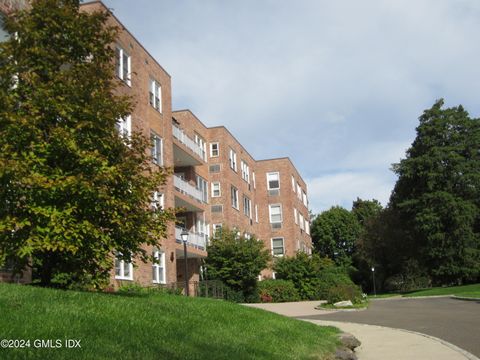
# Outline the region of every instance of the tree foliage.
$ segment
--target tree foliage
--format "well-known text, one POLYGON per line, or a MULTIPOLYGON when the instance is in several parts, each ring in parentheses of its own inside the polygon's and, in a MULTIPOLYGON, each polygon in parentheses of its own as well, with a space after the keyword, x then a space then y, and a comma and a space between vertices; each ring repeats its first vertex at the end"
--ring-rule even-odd
POLYGON ((129 262, 134 256, 145 261, 150 257, 143 249, 142 244, 157 245, 166 232, 166 222, 172 218, 170 211, 150 211, 147 205, 150 201, 151 193, 165 182, 166 170, 151 166, 148 154, 149 143, 141 134, 133 133, 130 138, 121 138, 115 128, 117 121, 132 112, 134 106, 128 97, 118 95, 119 80, 115 80, 112 61, 114 54, 111 44, 116 40, 117 29, 106 25, 107 13, 80 13, 78 0, 36 0, 29 11, 20 12, 5 21, 7 31, 14 35, 0 47, 0 264, 8 259, 18 273, 27 266, 33 266, 40 282, 45 285, 67 286, 80 281, 99 288, 108 280, 112 265, 112 252, 117 251, 120 257, 129 262))
POLYGON ((401 226, 404 231, 403 237, 410 248, 407 252, 433 279, 437 283, 445 284, 479 279, 480 273, 480 120, 471 118, 461 106, 443 109, 443 100, 439 100, 431 109, 426 110, 420 118, 416 139, 407 152, 407 157, 393 167, 398 179, 391 197, 390 206, 398 215, 401 226))
POLYGON ((241 291, 246 299, 256 293, 257 279, 263 269, 267 268, 270 257, 270 253, 265 247, 263 241, 258 240, 254 237, 247 238, 243 236, 239 236, 236 231, 227 228, 223 228, 214 235, 207 249, 208 255, 205 260, 208 278, 214 280, 220 280, 231 288, 236 291, 241 291))
POLYGON ((361 228, 356 216, 349 211, 339 206, 335 206, 321 213, 313 220, 311 232, 312 234, 312 239, 315 249, 321 256, 325 256, 335 261, 339 265, 347 265, 351 263, 351 257, 355 248, 355 243, 361 233, 361 228))

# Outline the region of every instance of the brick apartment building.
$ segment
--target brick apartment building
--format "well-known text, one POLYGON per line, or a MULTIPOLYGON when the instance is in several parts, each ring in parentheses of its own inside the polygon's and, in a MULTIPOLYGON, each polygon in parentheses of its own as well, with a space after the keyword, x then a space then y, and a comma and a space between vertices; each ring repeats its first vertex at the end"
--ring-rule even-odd
MULTIPOLYGON (((219 227, 229 227, 246 236, 256 235, 275 256, 292 256, 298 251, 311 252, 312 244, 310 235, 307 191, 305 183, 289 158, 256 160, 224 126, 208 127, 189 110, 172 111, 171 77, 112 13, 109 22, 121 28, 115 47, 115 74, 121 81, 119 91, 133 97, 137 105, 131 115, 118 123, 119 131, 127 135, 133 131, 138 131, 152 140, 152 166, 164 166, 173 168, 174 174, 165 185, 154 190, 154 206, 182 208, 175 223, 170 224, 167 238, 161 240, 161 248, 146 248, 159 259, 159 264, 146 264, 139 261, 134 265, 117 260, 111 274, 112 284, 116 286, 133 281, 146 286, 156 284, 184 283, 186 276, 192 283, 199 280, 202 261, 207 255, 206 250, 209 238, 219 227), (186 261, 180 234, 185 228, 189 232, 186 261), (184 271, 184 261, 188 262, 188 275, 184 271)), ((100 0, 80 5, 82 11, 110 11, 100 0)), ((271 270, 266 269, 261 273, 263 278, 275 277, 271 270)), ((0 0, 0 5, 7 2, 11 4, 14 0, 0 0)), ((0 39, 5 35, 0 28, 0 39)))

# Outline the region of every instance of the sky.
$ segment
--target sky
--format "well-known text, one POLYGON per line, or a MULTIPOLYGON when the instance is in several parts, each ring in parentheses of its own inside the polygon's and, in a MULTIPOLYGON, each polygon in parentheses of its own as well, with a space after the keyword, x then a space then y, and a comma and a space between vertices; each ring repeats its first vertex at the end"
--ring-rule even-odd
POLYGON ((476 0, 363 0, 229 0, 103 0, 118 18, 160 63, 172 77, 173 110, 190 108, 207 126, 225 125, 257 160, 289 156, 307 183, 310 206, 315 214, 337 205, 350 209, 355 198, 377 199, 385 206, 397 179, 390 166, 401 159, 414 139, 419 116, 439 98, 444 98, 447 106, 463 105, 472 116, 477 117, 480 111, 480 67, 478 63, 480 56, 480 1, 476 0))

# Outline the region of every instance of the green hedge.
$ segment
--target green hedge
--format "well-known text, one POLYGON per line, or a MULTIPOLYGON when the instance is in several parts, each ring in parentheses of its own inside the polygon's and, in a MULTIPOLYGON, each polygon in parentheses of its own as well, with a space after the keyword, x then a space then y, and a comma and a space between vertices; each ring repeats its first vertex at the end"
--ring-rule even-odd
POLYGON ((259 297, 261 302, 285 302, 296 301, 300 300, 299 294, 292 281, 284 280, 263 280, 258 283, 258 291, 259 297))

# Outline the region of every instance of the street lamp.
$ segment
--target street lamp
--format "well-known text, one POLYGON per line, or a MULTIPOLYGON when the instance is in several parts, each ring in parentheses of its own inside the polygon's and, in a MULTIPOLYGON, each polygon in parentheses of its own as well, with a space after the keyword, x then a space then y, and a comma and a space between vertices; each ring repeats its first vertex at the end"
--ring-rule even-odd
POLYGON ((184 259, 185 285, 185 292, 186 296, 189 296, 189 292, 188 275, 187 253, 187 243, 189 235, 188 231, 184 228, 181 233, 181 238, 183 243, 184 251, 184 259))
POLYGON ((376 292, 375 277, 375 269, 372 265, 371 271, 372 271, 373 287, 374 291, 374 295, 376 298, 376 292))

